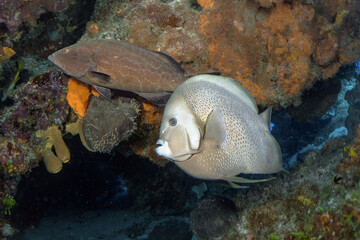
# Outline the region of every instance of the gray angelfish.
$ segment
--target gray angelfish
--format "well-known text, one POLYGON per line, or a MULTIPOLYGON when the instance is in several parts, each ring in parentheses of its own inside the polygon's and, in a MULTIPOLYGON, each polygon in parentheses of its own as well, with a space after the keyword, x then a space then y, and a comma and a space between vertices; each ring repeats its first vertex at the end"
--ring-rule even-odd
POLYGON ((230 78, 210 75, 199 75, 190 78, 178 87, 172 95, 166 105, 160 130, 160 137, 157 143, 156 153, 170 160, 191 176, 202 179, 227 181, 234 187, 241 187, 233 182, 244 183, 266 181, 270 179, 252 180, 236 176, 239 174, 268 174, 283 171, 281 151, 278 143, 269 130, 271 111, 271 107, 259 115, 258 109, 253 97, 247 90, 230 78))

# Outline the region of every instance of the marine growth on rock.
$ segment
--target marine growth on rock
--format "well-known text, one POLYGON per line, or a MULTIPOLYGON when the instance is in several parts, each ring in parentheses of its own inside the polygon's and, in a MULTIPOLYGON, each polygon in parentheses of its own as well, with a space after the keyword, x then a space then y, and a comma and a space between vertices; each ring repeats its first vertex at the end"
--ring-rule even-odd
POLYGON ((119 97, 114 98, 110 101, 100 97, 98 98, 92 98, 90 102, 88 110, 87 110, 82 123, 82 129, 85 140, 91 150, 108 153, 121 142, 128 139, 137 128, 138 124, 138 119, 140 112, 140 104, 134 99, 119 97))
MULTIPOLYGON (((150 49, 164 52, 180 62, 189 73, 221 72, 223 76, 235 78, 252 93, 258 104, 280 106, 301 105, 301 96, 303 91, 309 88, 317 81, 321 79, 327 79, 335 74, 341 65, 353 63, 360 57, 360 33, 359 29, 360 15, 360 5, 358 1, 277 1, 273 0, 269 1, 232 0, 228 1, 199 0, 196 5, 191 5, 191 1, 184 0, 168 3, 153 0, 136 3, 125 3, 115 2, 110 6, 116 10, 103 16, 103 4, 98 2, 95 9, 94 22, 100 26, 97 38, 113 38, 122 39, 150 49), (118 23, 122 28, 114 27, 118 23)), ((89 38, 85 33, 83 39, 89 38)))

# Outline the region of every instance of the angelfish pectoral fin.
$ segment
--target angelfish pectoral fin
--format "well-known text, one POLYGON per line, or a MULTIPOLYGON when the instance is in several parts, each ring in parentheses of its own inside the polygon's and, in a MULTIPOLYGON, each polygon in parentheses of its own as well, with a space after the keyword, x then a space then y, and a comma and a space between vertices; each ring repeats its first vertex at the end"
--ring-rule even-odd
POLYGON ((231 177, 227 177, 221 178, 226 181, 234 188, 247 188, 247 186, 241 186, 234 183, 254 183, 265 182, 271 180, 276 179, 276 177, 274 177, 266 179, 250 179, 235 176, 231 177))
POLYGON ((235 182, 228 181, 229 185, 233 188, 238 189, 245 188, 249 188, 249 186, 243 186, 233 183, 235 182))
POLYGON ((226 128, 223 117, 220 112, 216 109, 215 109, 209 114, 205 127, 205 132, 204 139, 212 139, 216 141, 217 146, 220 146, 226 140, 227 136, 226 128))
POLYGON ((270 129, 271 117, 272 108, 270 107, 268 108, 263 112, 260 114, 260 116, 266 126, 270 129))

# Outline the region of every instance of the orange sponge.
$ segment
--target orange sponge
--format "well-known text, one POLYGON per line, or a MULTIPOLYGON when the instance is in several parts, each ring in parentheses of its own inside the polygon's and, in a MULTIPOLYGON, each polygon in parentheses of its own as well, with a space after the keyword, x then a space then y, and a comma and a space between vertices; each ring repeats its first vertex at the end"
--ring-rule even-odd
POLYGON ((141 124, 160 125, 162 118, 162 114, 163 108, 159 107, 156 106, 148 103, 142 102, 143 106, 141 124))
POLYGON ((206 9, 209 8, 213 8, 214 6, 214 1, 210 0, 198 0, 197 3, 202 7, 206 9))
POLYGON ((69 104, 81 120, 85 115, 85 113, 88 107, 89 102, 90 90, 89 86, 71 77, 68 83, 68 91, 69 91, 66 98, 69 104))

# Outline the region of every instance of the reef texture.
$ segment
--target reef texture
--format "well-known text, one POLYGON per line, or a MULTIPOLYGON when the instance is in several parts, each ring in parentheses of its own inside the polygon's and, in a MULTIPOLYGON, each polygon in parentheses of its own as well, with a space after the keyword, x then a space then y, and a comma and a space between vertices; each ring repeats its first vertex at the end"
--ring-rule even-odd
POLYGON ((156 145, 156 141, 158 140, 163 111, 163 107, 160 107, 146 102, 142 102, 141 112, 141 116, 138 131, 136 131, 134 135, 128 140, 131 144, 133 152, 138 155, 142 156, 147 157, 153 162, 159 165, 164 166, 168 161, 164 158, 159 156, 155 151, 156 145))
POLYGON ((345 145, 345 138, 332 139, 319 151, 311 151, 303 157, 303 162, 299 163, 298 167, 289 173, 283 173, 279 178, 267 183, 258 185, 249 191, 246 195, 240 194, 234 199, 241 218, 236 228, 229 231, 223 239, 313 239, 358 239, 360 235, 360 163, 360 125, 358 126, 357 136, 351 145, 345 145))
MULTIPOLYGON (((28 83, 24 84, 16 89, 10 97, 15 103, 11 106, 1 109, 0 126, 0 176, 1 180, 0 193, 0 200, 14 196, 16 192, 16 186, 20 178, 20 174, 24 174, 36 166, 41 158, 42 149, 45 149, 46 143, 37 138, 36 133, 37 130, 45 130, 54 124, 60 127, 59 131, 63 131, 69 112, 69 107, 65 100, 66 94, 66 82, 68 78, 64 75, 58 72, 50 72, 31 78, 28 83)), ((0 216, 2 216, 5 206, 0 205, 0 216)))
POLYGON ((333 105, 336 101, 339 93, 341 89, 341 78, 332 78, 327 81, 321 81, 317 82, 308 90, 304 91, 302 99, 302 103, 299 107, 290 106, 286 109, 289 114, 293 117, 300 120, 305 121, 310 120, 315 118, 319 118, 325 114, 328 111, 329 107, 333 105))
POLYGON ((2 64, 8 61, 15 53, 16 52, 12 49, 8 47, 1 47, 0 50, 0 64, 2 64))
POLYGON ((14 101, 14 105, 8 108, 2 110, 0 125, 5 137, 12 137, 24 140, 29 140, 36 130, 41 129, 45 129, 54 124, 60 125, 65 122, 68 113, 69 107, 65 100, 66 94, 66 89, 67 77, 59 72, 53 71, 35 77, 15 91, 12 97, 14 101))
POLYGON ((140 105, 135 99, 120 97, 113 98, 111 101, 101 97, 102 98, 92 98, 82 123, 82 129, 85 140, 90 149, 94 151, 108 153, 121 142, 129 138, 137 128, 138 117, 140 114, 140 105))
POLYGON ((23 0, 0 0, 0 23, 3 22, 6 26, 9 31, 13 33, 15 32, 22 22, 26 21, 36 25, 36 21, 39 16, 45 12, 60 12, 65 10, 69 6, 70 2, 69 0, 33 0, 29 1, 23 0))
MULTIPOLYGON (((360 84, 357 84, 352 90, 346 93, 345 98, 348 101, 349 105, 348 112, 348 116, 345 123, 345 127, 347 128, 349 133, 349 137, 353 138, 355 135, 357 127, 360 117, 360 97, 359 99, 360 93, 360 84)), ((358 82, 360 79, 360 75, 358 75, 357 80, 358 82)))
POLYGON ((126 40, 137 45, 166 53, 181 63, 189 75, 201 72, 220 72, 225 76, 234 77, 253 94, 258 104, 278 106, 300 105, 303 90, 310 88, 318 79, 327 79, 335 74, 341 65, 353 63, 360 57, 360 2, 343 0, 335 1, 279 1, 271 0, 245 1, 226 1, 198 0, 197 4, 190 1, 153 1, 115 2, 98 1, 93 17, 83 38, 112 38, 126 40))
POLYGON ((30 172, 32 168, 37 166, 42 158, 48 171, 54 173, 60 170, 63 163, 69 160, 70 153, 62 137, 68 126, 75 124, 77 117, 71 110, 66 100, 68 77, 57 71, 51 71, 47 56, 56 50, 74 43, 81 35, 87 20, 92 12, 94 1, 78 1, 58 0, 34 0, 30 1, 16 0, 0 0, 0 92, 2 96, 0 111, 0 231, 0 237, 10 237, 15 231, 7 220, 15 203, 14 197, 16 193, 16 189, 22 175, 30 172), (86 9, 81 8, 85 3, 89 4, 86 9))

